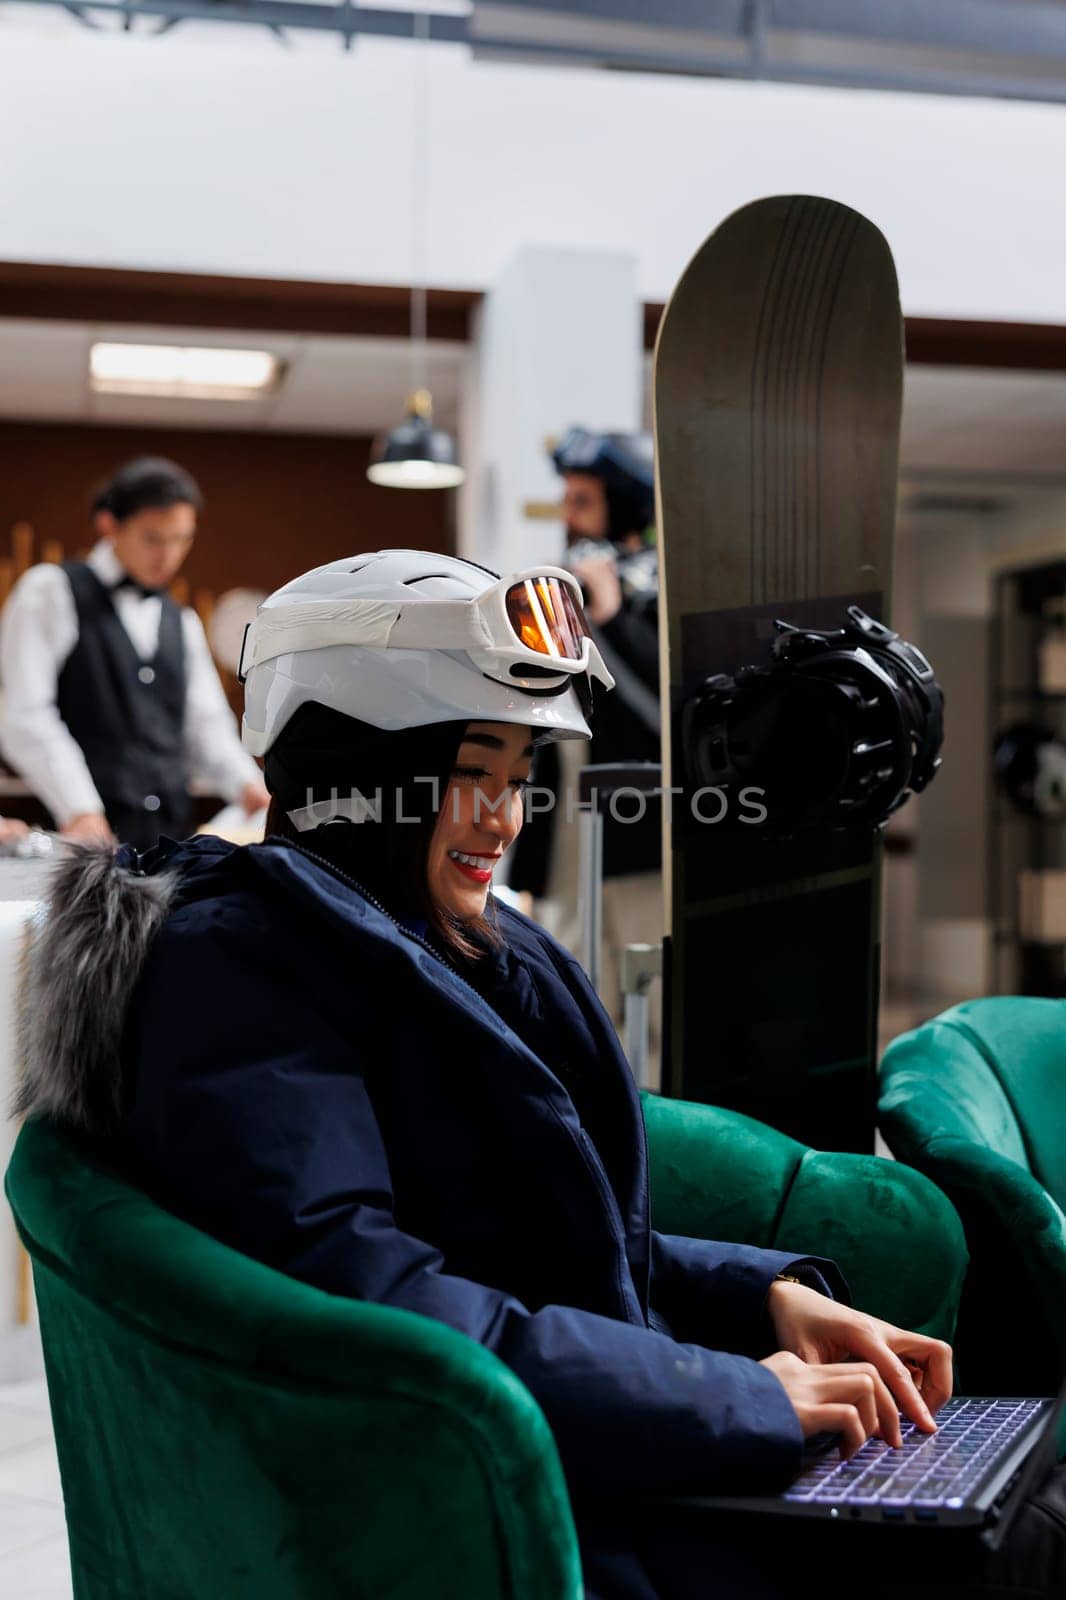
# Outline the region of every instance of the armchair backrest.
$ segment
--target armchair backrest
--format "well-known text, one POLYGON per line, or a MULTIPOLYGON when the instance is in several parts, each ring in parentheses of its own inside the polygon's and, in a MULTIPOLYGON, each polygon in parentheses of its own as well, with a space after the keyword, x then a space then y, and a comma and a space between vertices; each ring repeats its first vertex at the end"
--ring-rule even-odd
POLYGON ((947 1138, 967 1140, 1029 1172, 1061 1209, 1066 1209, 1066 1001, 1025 997, 991 997, 959 1004, 888 1045, 881 1066, 880 1120, 891 1145, 897 1139, 906 1150, 947 1138))
POLYGON ((344 1591, 419 1600, 482 1595, 495 1600, 578 1600, 580 1567, 566 1486, 550 1429, 531 1395, 502 1363, 474 1341, 424 1317, 328 1295, 245 1258, 165 1212, 115 1172, 87 1140, 36 1120, 22 1127, 7 1175, 6 1190, 33 1264, 77 1594, 85 1600, 179 1600, 218 1593, 228 1600, 323 1600, 344 1591))

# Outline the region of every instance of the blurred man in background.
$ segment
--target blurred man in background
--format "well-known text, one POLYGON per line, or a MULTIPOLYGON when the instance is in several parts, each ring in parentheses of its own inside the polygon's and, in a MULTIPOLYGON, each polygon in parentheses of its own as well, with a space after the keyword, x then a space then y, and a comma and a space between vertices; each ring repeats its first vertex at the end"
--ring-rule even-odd
POLYGON ((170 460, 144 457, 128 462, 97 492, 90 510, 98 540, 87 560, 34 566, 21 577, 6 605, 0 628, 0 678, 3 684, 0 742, 5 758, 50 811, 62 836, 84 842, 124 841, 146 850, 164 833, 182 838, 190 826, 189 775, 202 775, 226 800, 239 800, 249 816, 269 802, 258 767, 243 747, 196 612, 178 606, 166 592, 191 549, 203 497, 191 475, 170 460))
MULTIPOLYGON (((577 825, 573 820, 581 763, 661 761, 659 692, 658 571, 654 537, 654 463, 652 441, 647 434, 599 433, 573 426, 553 449, 552 460, 562 479, 566 545, 563 562, 581 582, 589 624, 616 688, 597 702, 590 748, 567 740, 538 748, 533 781, 555 795, 554 809, 532 815, 514 846, 509 886, 532 897, 534 914, 570 949, 579 950, 577 825)), ((635 798, 621 798, 617 818, 605 813, 601 995, 615 1023, 621 1024, 623 1008, 620 980, 621 953, 629 943, 658 944, 662 938, 661 803, 649 798, 642 816, 635 798)), ((650 1058, 657 1056, 658 1025, 653 1012, 650 1058)))

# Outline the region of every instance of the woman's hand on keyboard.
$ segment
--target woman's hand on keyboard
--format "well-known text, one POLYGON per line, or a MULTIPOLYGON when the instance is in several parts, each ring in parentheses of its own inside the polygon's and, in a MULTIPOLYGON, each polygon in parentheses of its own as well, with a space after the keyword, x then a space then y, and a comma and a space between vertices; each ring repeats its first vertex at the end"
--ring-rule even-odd
POLYGON ((891 1393, 872 1364, 849 1361, 822 1365, 811 1365, 789 1351, 779 1351, 761 1361, 780 1381, 797 1416, 806 1440, 823 1433, 839 1435, 841 1455, 847 1458, 855 1454, 871 1436, 879 1435, 896 1448, 902 1443, 898 1412, 891 1393))
POLYGON ((891 1393, 897 1409, 926 1433, 935 1431, 934 1415, 952 1391, 952 1356, 950 1347, 942 1341, 906 1331, 870 1315, 841 1304, 803 1285, 777 1280, 771 1286, 768 1303, 779 1346, 809 1364, 823 1366, 854 1361, 872 1366, 891 1393))

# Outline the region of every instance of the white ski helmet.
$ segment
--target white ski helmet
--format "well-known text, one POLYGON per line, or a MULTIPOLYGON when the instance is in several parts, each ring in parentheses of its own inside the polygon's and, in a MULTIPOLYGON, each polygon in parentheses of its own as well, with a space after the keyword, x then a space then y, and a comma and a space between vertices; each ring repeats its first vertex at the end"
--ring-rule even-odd
POLYGON ((238 674, 245 688, 242 742, 255 755, 265 755, 301 704, 314 702, 386 731, 463 719, 517 723, 554 738, 587 738, 592 676, 611 689, 614 683, 589 635, 576 579, 563 569, 541 565, 503 579, 471 561, 419 551, 389 550, 340 559, 305 573, 266 598, 246 630, 238 674))

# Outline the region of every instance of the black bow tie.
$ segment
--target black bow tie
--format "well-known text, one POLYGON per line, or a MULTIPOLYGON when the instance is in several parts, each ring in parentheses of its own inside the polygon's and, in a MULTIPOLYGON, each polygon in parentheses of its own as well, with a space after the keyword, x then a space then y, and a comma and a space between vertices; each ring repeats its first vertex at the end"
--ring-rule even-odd
POLYGON ((162 589, 149 587, 139 583, 130 574, 126 574, 113 585, 111 592, 116 593, 127 588, 134 590, 142 599, 158 597, 163 593, 162 589))

